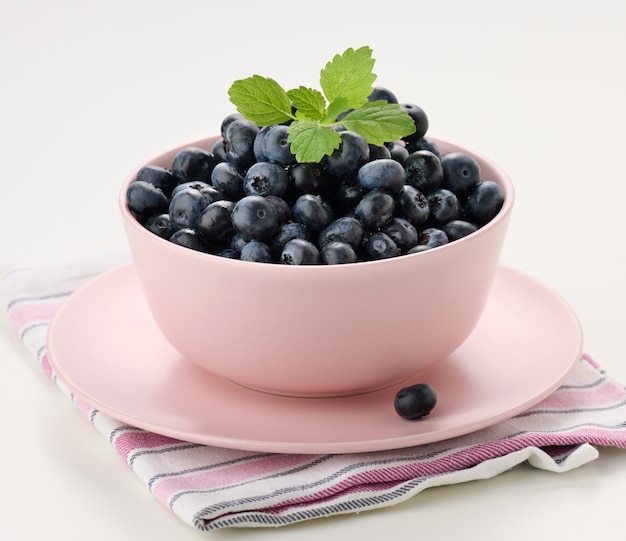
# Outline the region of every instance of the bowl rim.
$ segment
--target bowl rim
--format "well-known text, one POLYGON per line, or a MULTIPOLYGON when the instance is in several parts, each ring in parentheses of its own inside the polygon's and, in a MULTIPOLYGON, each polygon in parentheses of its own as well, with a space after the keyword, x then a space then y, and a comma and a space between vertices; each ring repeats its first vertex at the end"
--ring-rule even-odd
MULTIPOLYGON (((368 267, 375 265, 389 265, 399 261, 405 261, 418 257, 424 259, 458 247, 462 243, 470 243, 479 236, 482 236, 508 218, 512 211, 516 197, 515 188, 511 179, 503 168, 491 159, 467 146, 449 140, 434 136, 428 138, 436 143, 454 147, 456 151, 466 152, 486 164, 497 173, 498 179, 485 178, 481 180, 496 180, 504 190, 505 195, 503 205, 494 218, 474 232, 464 237, 449 243, 426 251, 389 258, 377 260, 360 261, 348 264, 336 265, 315 264, 311 265, 284 265, 273 263, 267 263, 279 272, 333 272, 368 267), (321 269, 334 269, 333 271, 321 269)), ((134 169, 125 179, 118 193, 118 206, 122 219, 126 226, 149 236, 152 241, 163 244, 163 246, 174 251, 183 250, 187 257, 218 261, 224 265, 251 265, 258 267, 259 263, 223 257, 218 255, 194 250, 178 245, 158 236, 144 228, 128 208, 126 201, 126 192, 128 187, 136 178, 137 174, 142 167, 162 160, 164 155, 172 154, 189 147, 196 147, 205 148, 219 139, 220 135, 214 135, 173 147, 157 154, 134 169)))

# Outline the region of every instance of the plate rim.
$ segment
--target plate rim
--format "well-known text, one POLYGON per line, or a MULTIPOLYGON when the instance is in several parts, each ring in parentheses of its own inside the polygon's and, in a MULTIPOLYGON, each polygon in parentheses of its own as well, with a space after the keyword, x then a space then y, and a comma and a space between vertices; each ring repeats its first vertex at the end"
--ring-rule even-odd
MULTIPOLYGON (((128 413, 95 397, 75 383, 60 365, 54 353, 56 328, 62 324, 66 312, 72 310, 77 298, 88 295, 91 288, 96 288, 114 276, 133 273, 134 262, 130 261, 110 268, 76 289, 54 315, 47 331, 46 348, 49 362, 57 378, 78 397, 89 405, 119 422, 162 435, 204 445, 259 452, 294 453, 336 453, 372 452, 396 449, 437 442, 463 435, 492 426, 528 409, 556 390, 571 373, 583 352, 583 335, 580 322, 572 308, 562 296, 553 289, 525 272, 501 263, 496 274, 496 280, 507 274, 537 287, 559 305, 576 330, 577 345, 572 347, 577 353, 562 366, 561 374, 542 387, 542 391, 531 396, 521 404, 461 426, 436 431, 437 435, 418 432, 391 438, 354 440, 346 442, 310 441, 304 442, 284 441, 268 438, 264 440, 227 436, 216 434, 200 434, 170 426, 160 426, 128 413)), ((374 395, 378 393, 389 392, 390 388, 401 388, 410 378, 404 382, 379 390, 353 397, 323 398, 277 397, 285 401, 357 399, 361 396, 374 395)), ((244 388, 232 382, 223 381, 219 385, 226 383, 255 396, 268 394, 263 392, 244 388)), ((422 421, 402 421, 408 423, 418 423, 422 421)), ((211 375, 215 380, 222 380, 217 376, 211 375)))

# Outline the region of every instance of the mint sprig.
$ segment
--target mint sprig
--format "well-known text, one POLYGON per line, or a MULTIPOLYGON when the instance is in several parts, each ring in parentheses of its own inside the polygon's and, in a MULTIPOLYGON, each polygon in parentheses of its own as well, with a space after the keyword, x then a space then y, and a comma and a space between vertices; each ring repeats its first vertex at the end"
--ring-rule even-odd
POLYGON ((341 145, 341 138, 336 129, 340 126, 358 133, 370 144, 380 146, 387 142, 395 141, 414 132, 416 127, 410 116, 396 104, 391 104, 384 101, 368 102, 376 76, 373 71, 375 60, 371 57, 372 49, 365 46, 356 50, 349 48, 342 55, 337 55, 320 71, 320 84, 322 91, 302 86, 286 91, 273 79, 256 75, 233 82, 228 92, 231 101, 242 115, 259 126, 265 126, 290 122, 288 130, 288 140, 298 162, 319 162, 324 156, 332 154, 341 145))

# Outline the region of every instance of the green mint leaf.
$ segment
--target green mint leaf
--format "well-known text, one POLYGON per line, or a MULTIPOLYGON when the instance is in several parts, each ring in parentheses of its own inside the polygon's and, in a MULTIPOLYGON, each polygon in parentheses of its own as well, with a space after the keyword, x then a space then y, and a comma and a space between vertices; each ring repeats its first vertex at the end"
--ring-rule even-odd
POLYGON ((386 142, 391 142, 415 132, 415 124, 409 115, 396 104, 392 104, 382 100, 369 102, 346 115, 341 121, 345 128, 358 133, 365 138, 368 143, 381 146, 386 142))
POLYGON ((337 118, 340 114, 345 112, 349 109, 348 102, 349 101, 345 98, 340 97, 335 99, 332 103, 330 103, 326 111, 322 124, 329 125, 335 122, 337 118))
POLYGON ((293 105, 297 110, 297 117, 304 118, 315 121, 320 120, 324 115, 326 102, 322 94, 317 90, 301 86, 299 88, 287 91, 287 94, 293 105))
POLYGON ((377 77, 372 71, 375 61, 371 57, 372 49, 365 46, 356 50, 349 48, 341 55, 336 55, 331 62, 327 63, 320 75, 320 83, 323 91, 329 103, 334 102, 337 98, 342 97, 348 101, 348 108, 355 108, 363 105, 373 90, 373 84, 377 77))
POLYGON ((291 150, 295 155, 297 161, 301 163, 312 162, 319 162, 325 155, 329 155, 341 145, 341 138, 339 133, 316 122, 309 122, 296 120, 291 123, 288 130, 288 140, 291 146, 291 150))
POLYGON ((257 75, 254 75, 245 79, 235 81, 231 86, 228 92, 230 100, 244 117, 260 126, 265 126, 283 123, 293 118, 289 97, 283 88, 274 80, 257 75))

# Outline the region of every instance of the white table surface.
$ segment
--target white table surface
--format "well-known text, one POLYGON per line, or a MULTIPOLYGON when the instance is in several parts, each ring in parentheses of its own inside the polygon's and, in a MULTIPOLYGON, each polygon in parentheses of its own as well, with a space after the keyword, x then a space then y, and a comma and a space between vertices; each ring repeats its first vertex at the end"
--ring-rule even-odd
MULTIPOLYGON (((617 379, 626 384, 624 341, 626 300, 624 240, 626 89, 626 4, 618 0, 579 1, 528 0, 514 4, 497 0, 398 3, 364 0, 343 2, 159 1, 0 0, 0 90, 1 262, 84 256, 125 244, 115 202, 120 183, 132 167, 165 149, 216 133, 222 118, 233 110, 226 93, 232 80, 256 73, 277 78, 286 88, 301 84, 318 87, 318 70, 338 51, 367 44, 373 47, 379 84, 391 88, 401 100, 419 104, 429 114, 432 135, 460 142, 494 159, 512 176, 517 188, 516 210, 501 260, 538 278, 565 297, 581 319, 587 351, 617 379)), ((2 512, 0 539, 20 541, 58 537, 96 541, 232 539, 381 539, 390 535, 426 539, 601 539, 623 531, 622 515, 626 498, 626 450, 602 449, 598 460, 567 474, 553 474, 522 466, 491 480, 429 490, 394 508, 306 523, 275 530, 226 530, 205 534, 186 526, 154 499, 111 447, 56 388, 22 348, 2 315, 0 319, 0 422, 4 434, 0 449, 2 512)))

